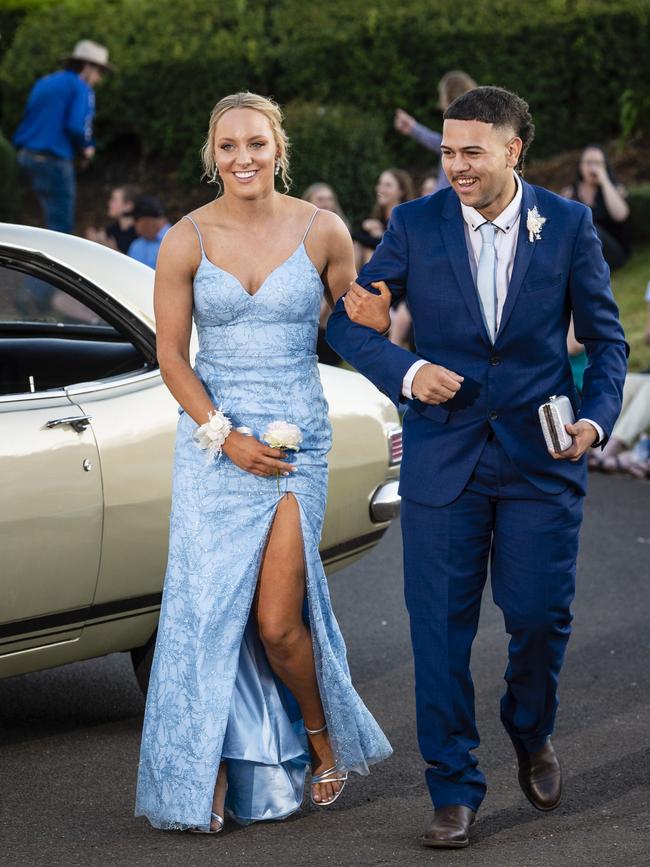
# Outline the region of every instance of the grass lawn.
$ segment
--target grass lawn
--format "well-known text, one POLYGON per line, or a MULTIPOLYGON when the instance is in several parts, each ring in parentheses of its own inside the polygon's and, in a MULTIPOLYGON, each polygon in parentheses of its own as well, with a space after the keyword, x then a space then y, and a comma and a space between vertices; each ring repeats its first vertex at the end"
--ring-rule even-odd
POLYGON ((648 318, 648 306, 644 299, 646 286, 650 280, 650 246, 638 249, 626 265, 612 275, 612 287, 620 312, 621 319, 631 350, 629 361, 630 370, 636 371, 650 369, 650 346, 644 342, 644 335, 648 318))

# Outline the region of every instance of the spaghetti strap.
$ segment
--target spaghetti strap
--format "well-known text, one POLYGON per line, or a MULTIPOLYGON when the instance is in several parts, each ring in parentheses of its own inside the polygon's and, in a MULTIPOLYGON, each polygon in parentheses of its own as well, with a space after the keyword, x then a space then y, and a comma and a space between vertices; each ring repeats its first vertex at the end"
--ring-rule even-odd
POLYGON ((193 218, 189 215, 184 215, 183 218, 187 218, 194 226, 196 230, 198 237, 200 245, 201 251, 202 256, 206 256, 205 252, 201 233, 197 224, 193 218))
POLYGON ((304 243, 316 216, 320 212, 320 208, 316 207, 311 217, 304 234, 301 243, 304 243))

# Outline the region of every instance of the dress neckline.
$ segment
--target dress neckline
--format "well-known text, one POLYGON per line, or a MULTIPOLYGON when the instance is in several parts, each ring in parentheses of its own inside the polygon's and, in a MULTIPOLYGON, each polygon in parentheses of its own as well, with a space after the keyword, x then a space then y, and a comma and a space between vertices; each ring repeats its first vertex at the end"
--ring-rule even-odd
POLYGON ((322 283, 322 278, 311 258, 306 252, 304 239, 289 256, 271 270, 254 292, 248 292, 240 280, 231 272, 213 262, 207 255, 204 249, 201 250, 201 265, 204 260, 207 264, 226 275, 234 280, 237 285, 248 298, 253 299, 263 290, 275 273, 288 263, 302 250, 309 263, 322 283))

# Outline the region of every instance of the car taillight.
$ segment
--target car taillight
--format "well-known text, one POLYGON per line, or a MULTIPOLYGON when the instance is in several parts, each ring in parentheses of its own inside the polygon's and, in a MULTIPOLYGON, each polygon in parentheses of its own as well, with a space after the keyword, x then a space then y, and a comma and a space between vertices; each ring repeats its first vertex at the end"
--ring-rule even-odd
POLYGON ((402 429, 400 428, 393 431, 388 434, 389 448, 389 466, 394 466, 400 464, 402 459, 402 429))

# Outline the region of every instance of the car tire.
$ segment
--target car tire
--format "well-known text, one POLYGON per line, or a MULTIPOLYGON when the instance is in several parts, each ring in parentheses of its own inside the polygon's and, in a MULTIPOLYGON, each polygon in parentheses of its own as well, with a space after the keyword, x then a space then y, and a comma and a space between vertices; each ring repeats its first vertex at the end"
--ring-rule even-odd
POLYGON ((135 675, 139 685, 144 695, 147 694, 153 657, 155 646, 157 629, 146 644, 140 648, 135 648, 130 651, 135 675))

